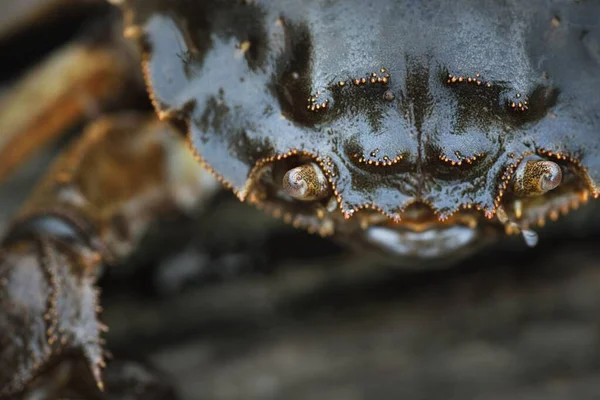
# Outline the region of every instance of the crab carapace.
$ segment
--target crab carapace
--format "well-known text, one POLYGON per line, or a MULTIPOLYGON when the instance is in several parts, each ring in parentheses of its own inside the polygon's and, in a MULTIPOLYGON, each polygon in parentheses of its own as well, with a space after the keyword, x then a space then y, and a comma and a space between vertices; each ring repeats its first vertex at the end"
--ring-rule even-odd
POLYGON ((258 1, 182 2, 118 1, 126 11, 126 35, 138 40, 144 55, 143 67, 151 98, 160 119, 184 121, 186 137, 198 159, 238 196, 310 231, 366 242, 403 257, 449 257, 488 239, 495 231, 522 232, 528 244, 534 245, 538 237, 531 228, 598 195, 600 127, 599 5, 540 1, 527 4, 461 1, 450 7, 442 2, 338 2, 258 1))
POLYGON ((509 233, 521 233, 530 247, 537 243, 536 228, 600 195, 600 3, 551 0, 515 1, 441 1, 205 0, 111 0, 121 13, 125 40, 113 37, 64 46, 17 84, 0 108, 4 153, 2 175, 33 151, 18 134, 25 132, 43 142, 78 122, 85 108, 73 87, 96 100, 96 107, 131 108, 128 102, 113 104, 138 84, 137 74, 141 70, 157 119, 128 114, 99 120, 60 159, 17 218, 6 239, 0 273, 0 303, 6 327, 0 342, 8 351, 0 351, 0 381, 8 393, 18 392, 66 348, 81 350, 101 388, 102 354, 94 286, 99 267, 130 253, 153 215, 203 199, 213 190, 183 154, 180 143, 186 143, 198 162, 238 197, 299 228, 348 243, 349 247, 376 249, 397 262, 418 265, 427 259, 453 260, 509 233), (34 117, 11 120, 41 79, 56 79, 53 90, 42 90, 34 117), (23 291, 26 270, 30 268, 30 287, 23 291), (27 333, 29 340, 23 348, 14 344, 27 333), (70 294, 77 288, 90 289, 77 297, 70 294), (71 71, 70 79, 60 79, 66 67, 71 71), (39 293, 35 299, 23 295, 27 290, 39 293), (142 68, 133 67, 139 54, 142 68), (33 310, 25 319, 22 309, 33 310), (56 106, 64 111, 50 114, 56 106))

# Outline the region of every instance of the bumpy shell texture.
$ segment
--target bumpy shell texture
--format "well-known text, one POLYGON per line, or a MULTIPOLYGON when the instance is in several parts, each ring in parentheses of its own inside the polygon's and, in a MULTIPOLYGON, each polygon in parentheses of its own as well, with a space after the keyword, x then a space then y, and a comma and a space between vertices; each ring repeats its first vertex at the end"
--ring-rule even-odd
POLYGON ((139 37, 145 52, 145 70, 153 101, 161 118, 181 118, 187 121, 192 149, 242 200, 248 193, 256 167, 293 154, 303 154, 317 161, 330 181, 342 212, 348 217, 360 208, 374 208, 394 218, 408 205, 417 201, 429 204, 442 220, 466 205, 480 209, 489 217, 495 214, 516 165, 524 154, 536 154, 571 165, 594 196, 599 194, 600 159, 600 1, 497 1, 487 0, 373 1, 280 0, 276 1, 190 0, 125 0, 124 5, 128 35, 139 37))

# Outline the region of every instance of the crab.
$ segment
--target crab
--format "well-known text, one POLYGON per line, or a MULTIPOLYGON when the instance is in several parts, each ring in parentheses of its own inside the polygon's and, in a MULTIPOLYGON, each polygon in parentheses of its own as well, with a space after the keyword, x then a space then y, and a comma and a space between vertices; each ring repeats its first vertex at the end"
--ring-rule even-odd
POLYGON ((119 263, 135 250, 152 220, 171 211, 199 208, 218 190, 214 178, 238 198, 300 229, 339 241, 358 254, 377 254, 403 266, 423 267, 432 261, 450 264, 510 234, 521 234, 529 247, 538 243, 537 229, 600 195, 600 6, 597 2, 457 0, 450 6, 442 0, 406 2, 383 0, 367 4, 361 1, 122 0, 61 2, 43 1, 46 13, 34 13, 27 20, 36 27, 57 9, 101 16, 83 36, 55 51, 10 89, 0 105, 1 150, 0 179, 6 176, 37 149, 87 119, 94 119, 63 153, 13 220, 2 244, 0 276, 0 394, 11 397, 58 377, 55 366, 67 359, 84 360, 84 370, 103 391, 102 369, 106 363, 96 280, 105 267, 119 263))

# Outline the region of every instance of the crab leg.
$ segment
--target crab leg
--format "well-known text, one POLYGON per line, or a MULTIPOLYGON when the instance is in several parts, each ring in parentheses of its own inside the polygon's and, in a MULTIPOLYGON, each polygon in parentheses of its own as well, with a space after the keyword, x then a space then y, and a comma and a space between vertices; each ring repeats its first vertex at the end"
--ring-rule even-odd
POLYGON ((100 4, 102 0, 2 0, 2 13, 0 16, 0 39, 12 35, 19 34, 21 31, 34 29, 47 23, 62 18, 61 22, 64 21, 65 14, 70 17, 70 14, 80 17, 82 11, 95 5, 100 4))
POLYGON ((103 388, 100 370, 104 366, 101 333, 105 328, 98 320, 98 294, 94 285, 102 267, 128 256, 134 249, 152 221, 162 215, 190 210, 209 197, 218 186, 210 175, 197 164, 181 137, 171 134, 168 127, 154 119, 129 114, 101 120, 87 129, 83 137, 61 156, 15 220, 0 249, 0 396, 18 392, 36 383, 40 371, 56 363, 63 354, 81 353, 99 388, 103 388))
POLYGON ((109 41, 103 44, 93 43, 74 43, 59 49, 43 62, 30 71, 0 99, 0 182, 17 166, 23 162, 38 149, 88 117, 97 115, 103 107, 112 102, 122 101, 122 97, 135 78, 132 71, 137 71, 135 61, 126 48, 109 41))

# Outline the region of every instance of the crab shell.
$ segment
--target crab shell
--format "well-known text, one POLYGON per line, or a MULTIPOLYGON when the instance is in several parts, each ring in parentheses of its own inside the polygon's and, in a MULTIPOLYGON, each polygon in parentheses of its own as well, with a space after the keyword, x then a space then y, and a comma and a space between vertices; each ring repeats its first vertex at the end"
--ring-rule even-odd
POLYGON ((314 160, 326 176, 338 208, 347 220, 361 209, 374 209, 398 223, 409 205, 417 203, 429 206, 439 222, 466 208, 492 219, 496 215, 520 161, 533 154, 559 163, 577 175, 579 195, 599 196, 600 165, 600 6, 599 2, 458 0, 450 4, 441 0, 406 2, 392 0, 327 2, 314 0, 246 1, 120 0, 126 20, 125 35, 139 39, 144 53, 144 69, 151 98, 161 120, 184 121, 189 142, 198 159, 241 199, 265 205, 300 225, 325 234, 331 233, 317 205, 289 206, 267 194, 259 179, 265 170, 287 160, 314 160))

